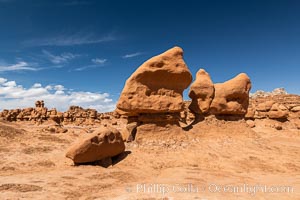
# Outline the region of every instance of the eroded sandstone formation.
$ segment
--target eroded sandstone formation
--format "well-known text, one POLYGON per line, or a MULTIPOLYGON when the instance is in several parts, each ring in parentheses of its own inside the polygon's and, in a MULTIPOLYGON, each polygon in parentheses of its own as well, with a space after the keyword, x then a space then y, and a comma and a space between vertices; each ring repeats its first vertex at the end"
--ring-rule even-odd
POLYGON ((190 84, 192 80, 192 76, 188 68, 183 59, 183 50, 179 47, 175 47, 157 56, 151 58, 145 62, 130 76, 126 82, 123 90, 117 103, 117 112, 128 117, 128 127, 123 131, 131 131, 128 137, 133 137, 131 132, 137 131, 132 127, 136 127, 140 124, 159 124, 160 126, 164 126, 171 124, 179 126, 180 113, 183 109, 183 100, 182 93, 190 84))
POLYGON ((183 59, 183 51, 180 47, 175 47, 161 54, 150 59, 141 65, 129 78, 126 82, 117 104, 117 108, 129 116, 136 116, 142 113, 177 113, 183 110, 183 101, 182 96, 183 90, 188 87, 192 80, 192 76, 183 59))
POLYGON ((203 114, 226 115, 245 115, 247 111, 249 102, 249 92, 251 88, 251 84, 250 79, 245 73, 241 73, 232 79, 227 81, 223 83, 219 83, 213 84, 213 83, 208 73, 205 70, 201 69, 197 72, 196 79, 191 86, 190 90, 189 95, 192 101, 189 108, 193 113, 202 115, 203 114))
POLYGON ((254 124, 259 124, 265 127, 271 127, 280 130, 287 128, 288 129, 300 129, 300 95, 287 94, 284 89, 280 88, 281 89, 276 89, 272 92, 257 92, 253 95, 251 95, 249 106, 248 110, 245 116, 245 118, 249 123, 254 124))
POLYGON ((274 94, 276 95, 264 95, 252 97, 250 99, 249 107, 247 113, 245 117, 247 119, 272 119, 282 121, 298 119, 300 118, 300 96, 296 95, 288 94, 278 94, 280 95, 274 94))
POLYGON ((227 81, 223 83, 220 83, 214 84, 215 90, 215 95, 213 100, 210 106, 210 112, 211 114, 220 115, 245 115, 247 111, 249 102, 249 94, 251 87, 251 83, 250 79, 245 73, 241 73, 232 79, 227 81))
POLYGON ((204 114, 208 113, 211 104, 214 97, 215 91, 214 85, 211 79, 209 74, 203 69, 201 69, 197 72, 196 77, 196 79, 192 84, 190 88, 189 96, 192 100, 191 105, 190 103, 189 109, 194 113, 200 114, 204 114))
MULTIPOLYGON (((216 119, 235 120, 245 119, 253 121, 247 121, 248 126, 255 127, 255 119, 262 119, 274 120, 280 122, 294 120, 293 123, 299 126, 300 110, 300 103, 299 96, 288 95, 286 91, 282 88, 275 89, 273 92, 267 92, 259 91, 253 94, 249 101, 249 92, 251 88, 251 82, 247 74, 242 73, 231 79, 223 83, 218 83, 214 84, 209 74, 203 68, 197 72, 195 80, 190 86, 189 96, 193 101, 184 103, 182 93, 190 84, 192 80, 192 76, 183 58, 183 50, 179 47, 174 47, 163 53, 153 57, 145 62, 129 77, 124 86, 123 90, 117 103, 115 112, 107 113, 99 113, 94 109, 84 109, 78 106, 71 106, 69 110, 65 112, 60 112, 55 109, 46 109, 44 101, 39 101, 35 102, 36 107, 23 109, 3 110, 0 114, 0 119, 10 121, 32 121, 39 124, 47 122, 52 125, 45 129, 50 132, 65 132, 61 125, 75 125, 80 126, 91 125, 96 126, 100 124, 105 127, 112 125, 120 129, 124 140, 133 141, 139 132, 150 133, 156 132, 160 134, 172 132, 181 133, 183 126, 187 131, 187 127, 192 128, 193 124, 201 122, 210 115, 215 115, 216 119), (124 122, 126 118, 127 122, 126 126, 122 126, 124 122)), ((276 129, 280 130, 280 124, 276 124, 276 129)))
POLYGON ((69 149, 66 154, 66 157, 72 159, 75 164, 77 164, 97 161, 113 157, 121 153, 125 150, 125 145, 123 141, 122 137, 119 131, 113 128, 100 128, 93 133, 80 140, 69 149))
POLYGON ((90 125, 101 122, 99 120, 101 116, 99 115, 98 117, 98 112, 94 109, 84 109, 78 106, 71 106, 68 111, 64 112, 63 115, 63 124, 65 125, 69 124, 82 125, 90 125))
POLYGON ((42 124, 49 121, 52 121, 60 125, 67 125, 71 124, 79 126, 88 125, 93 125, 100 124, 102 120, 108 120, 112 118, 119 117, 112 113, 99 113, 94 109, 84 109, 78 106, 70 106, 69 110, 65 112, 61 112, 56 110, 56 108, 49 109, 45 107, 44 101, 36 101, 35 103, 36 107, 32 108, 18 109, 7 110, 5 108, 0 114, 0 119, 7 121, 30 121, 34 122, 38 124, 42 124))
POLYGON ((4 109, 1 113, 0 111, 0 119, 7 121, 34 121, 38 123, 42 123, 44 121, 49 117, 49 113, 48 109, 44 107, 44 101, 36 101, 35 103, 36 107, 34 108, 16 109, 8 110, 4 109))

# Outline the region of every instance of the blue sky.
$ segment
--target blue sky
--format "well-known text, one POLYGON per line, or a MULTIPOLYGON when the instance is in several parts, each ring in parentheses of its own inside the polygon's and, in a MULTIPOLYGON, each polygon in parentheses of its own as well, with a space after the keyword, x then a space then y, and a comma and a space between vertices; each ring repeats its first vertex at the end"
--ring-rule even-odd
MULTIPOLYGON (((252 80, 252 92, 260 89, 270 91, 278 87, 283 87, 290 93, 300 94, 300 11, 300 1, 284 0, 279 1, 255 0, 226 0, 162 1, 154 0, 136 1, 130 0, 124 1, 106 0, 70 0, 66 1, 50 0, 0 0, 0 109, 33 106, 33 100, 44 98, 48 107, 57 107, 64 110, 73 104, 96 108, 100 111, 112 111, 127 78, 146 60, 174 46, 181 46, 184 50, 184 58, 194 77, 198 69, 203 68, 210 74, 214 82, 223 82, 242 72, 246 72, 252 80)), ((184 96, 188 100, 187 90, 184 96)))

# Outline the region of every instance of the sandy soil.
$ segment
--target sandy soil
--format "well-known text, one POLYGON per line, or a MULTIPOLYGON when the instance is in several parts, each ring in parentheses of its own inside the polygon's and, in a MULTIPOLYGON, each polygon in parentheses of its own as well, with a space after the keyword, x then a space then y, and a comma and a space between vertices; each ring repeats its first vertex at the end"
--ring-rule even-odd
MULTIPOLYGON (((97 164, 74 166, 71 160, 65 157, 66 150, 78 137, 90 133, 95 127, 83 127, 67 126, 69 132, 57 134, 42 131, 43 126, 36 126, 29 123, 14 123, 0 122, 0 199, 144 199, 178 199, 182 200, 191 199, 300 199, 300 131, 296 129, 289 129, 277 130, 259 125, 251 130, 243 121, 223 121, 205 120, 184 133, 185 138, 178 140, 169 139, 165 140, 161 139, 158 133, 153 133, 153 139, 148 138, 142 142, 127 143, 125 153, 113 159, 113 166, 106 168, 97 164)), ((170 130, 170 134, 177 133, 170 130)))

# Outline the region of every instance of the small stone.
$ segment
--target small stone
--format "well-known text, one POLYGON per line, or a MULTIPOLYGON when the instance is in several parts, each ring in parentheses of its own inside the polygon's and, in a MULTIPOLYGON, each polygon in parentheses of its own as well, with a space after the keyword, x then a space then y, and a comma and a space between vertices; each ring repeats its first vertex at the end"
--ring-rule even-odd
POLYGON ((252 120, 247 120, 246 123, 250 128, 254 128, 255 126, 255 122, 252 120))
POLYGON ((277 130, 282 130, 282 126, 279 124, 275 124, 274 128, 277 130))

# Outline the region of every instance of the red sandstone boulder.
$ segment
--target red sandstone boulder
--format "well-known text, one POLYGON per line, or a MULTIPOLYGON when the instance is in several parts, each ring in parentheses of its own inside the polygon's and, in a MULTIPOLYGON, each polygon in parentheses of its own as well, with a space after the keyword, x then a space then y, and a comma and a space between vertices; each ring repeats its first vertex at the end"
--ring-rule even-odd
POLYGON ((83 139, 82 139, 75 144, 67 151, 66 156, 67 157, 73 160, 76 164, 96 161, 115 156, 121 153, 125 150, 125 146, 121 135, 119 131, 113 128, 101 128, 96 130, 93 134, 89 135, 83 139))

